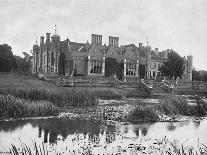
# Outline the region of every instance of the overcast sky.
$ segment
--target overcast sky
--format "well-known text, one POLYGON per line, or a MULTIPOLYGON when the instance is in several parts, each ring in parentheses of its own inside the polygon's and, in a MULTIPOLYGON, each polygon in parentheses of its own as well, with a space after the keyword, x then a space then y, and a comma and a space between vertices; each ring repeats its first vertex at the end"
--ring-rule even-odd
POLYGON ((181 56, 192 54, 193 56, 193 65, 198 69, 203 69, 207 70, 207 53, 206 49, 207 37, 207 0, 123 0, 41 0, 0 0, 0 44, 7 43, 12 47, 14 54, 19 55, 23 52, 29 52, 32 48, 37 36, 38 42, 41 35, 45 36, 46 32, 54 33, 55 28, 54 25, 57 24, 57 33, 61 36, 61 40, 64 40, 68 37, 70 41, 83 42, 91 41, 91 33, 99 34, 103 34, 103 43, 108 44, 108 36, 119 36, 120 44, 126 44, 133 43, 137 45, 141 41, 145 46, 148 39, 150 45, 153 49, 157 46, 160 50, 173 49, 178 52, 181 56))

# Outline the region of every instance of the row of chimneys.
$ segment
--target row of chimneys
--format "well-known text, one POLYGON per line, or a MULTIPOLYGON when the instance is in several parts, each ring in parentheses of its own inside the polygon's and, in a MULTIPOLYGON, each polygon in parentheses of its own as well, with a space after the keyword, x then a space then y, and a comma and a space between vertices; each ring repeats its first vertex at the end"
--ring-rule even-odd
MULTIPOLYGON (((92 34, 91 35, 91 43, 94 44, 102 45, 102 35, 92 34)), ((119 37, 115 37, 109 36, 109 46, 113 45, 115 46, 119 46, 119 37)), ((49 41, 50 41, 50 34, 52 33, 46 33, 46 42, 49 41)), ((40 44, 44 44, 44 36, 41 36, 40 39, 40 44)), ((158 48, 155 48, 155 53, 158 53, 158 48)), ((139 47, 142 47, 143 46, 142 43, 139 43, 139 47)))
MULTIPOLYGON (((91 44, 95 44, 102 45, 102 35, 92 34, 91 35, 91 44)), ((119 37, 115 37, 109 36, 109 46, 113 45, 118 46, 119 46, 119 37)))
MULTIPOLYGON (((52 33, 46 33, 46 42, 49 41, 50 43, 50 34, 52 33)), ((41 36, 40 39, 40 44, 44 44, 44 36, 41 36)))
MULTIPOLYGON (((102 35, 92 34, 91 35, 91 44, 95 44, 102 45, 102 35)), ((115 37, 109 36, 109 46, 114 45, 115 46, 119 46, 119 37, 115 37)), ((139 47, 142 47, 143 46, 142 43, 139 43, 139 47)), ((156 49, 154 50, 158 52, 158 48, 154 48, 156 49)))

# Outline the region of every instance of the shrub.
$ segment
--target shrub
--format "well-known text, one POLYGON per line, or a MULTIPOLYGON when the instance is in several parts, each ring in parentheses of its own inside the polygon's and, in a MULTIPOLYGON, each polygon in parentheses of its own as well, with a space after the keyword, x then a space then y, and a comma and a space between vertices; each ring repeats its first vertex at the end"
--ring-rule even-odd
POLYGON ((158 115, 154 110, 152 106, 137 106, 129 115, 129 120, 132 121, 150 121, 152 122, 157 121, 159 120, 159 116, 158 115))

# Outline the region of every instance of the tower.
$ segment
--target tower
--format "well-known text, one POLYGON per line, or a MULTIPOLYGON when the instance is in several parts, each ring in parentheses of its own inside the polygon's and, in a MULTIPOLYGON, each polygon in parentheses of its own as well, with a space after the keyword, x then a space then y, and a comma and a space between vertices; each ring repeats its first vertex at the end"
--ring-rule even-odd
POLYGON ((60 52, 60 36, 56 33, 57 29, 56 28, 56 24, 55 26, 55 35, 54 33, 51 37, 51 52, 52 50, 51 55, 51 68, 52 72, 55 72, 53 73, 58 74, 59 70, 59 66, 60 52))
POLYGON ((50 51, 50 33, 46 33, 46 37, 45 48, 45 60, 46 64, 45 69, 46 73, 49 73, 50 71, 50 66, 49 68, 50 64, 49 65, 50 61, 50 54, 51 56, 50 51))
POLYGON ((189 55, 188 57, 187 55, 187 78, 192 81, 192 66, 193 56, 189 55))
POLYGON ((43 59, 44 45, 44 36, 41 36, 40 38, 40 42, 39 55, 39 71, 37 71, 42 73, 43 71, 43 59))
POLYGON ((150 74, 151 62, 151 47, 148 45, 147 44, 145 53, 146 57, 146 78, 150 78, 150 74))
POLYGON ((33 74, 37 74, 38 73, 39 63, 39 46, 37 42, 37 38, 36 37, 36 42, 33 46, 33 68, 32 66, 33 69, 32 70, 33 74))

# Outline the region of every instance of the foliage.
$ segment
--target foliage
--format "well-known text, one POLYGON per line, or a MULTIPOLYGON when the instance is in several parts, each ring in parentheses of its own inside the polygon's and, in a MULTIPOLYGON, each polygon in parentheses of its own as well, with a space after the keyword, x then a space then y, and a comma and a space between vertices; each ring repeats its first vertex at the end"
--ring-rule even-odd
POLYGON ((163 112, 167 115, 177 115, 194 116, 205 116, 207 113, 207 103, 201 100, 201 98, 197 96, 196 98, 197 102, 197 105, 193 106, 188 104, 185 97, 181 96, 171 95, 172 96, 168 96, 162 103, 158 105, 158 109, 163 112))
POLYGON ((105 77, 109 77, 115 74, 117 75, 118 79, 122 79, 123 78, 123 74, 124 64, 122 63, 118 63, 116 59, 114 58, 106 58, 105 65, 105 77))
POLYGON ((57 115, 58 113, 57 109, 51 102, 45 101, 33 101, 17 98, 13 96, 9 95, 0 95, 0 117, 1 119, 10 118, 14 118, 29 117, 42 116, 46 116, 57 115))
POLYGON ((19 154, 23 155, 21 154, 26 155, 34 155, 32 154, 39 155, 48 155, 49 153, 48 149, 46 144, 42 143, 42 145, 38 145, 36 141, 34 141, 33 144, 35 146, 31 147, 26 144, 22 143, 20 148, 19 149, 16 145, 12 144, 11 143, 10 154, 13 155, 21 155, 19 154))
POLYGON ((12 52, 12 48, 8 45, 6 44, 2 44, 4 45, 0 45, 0 72, 9 72, 17 67, 17 65, 14 57, 12 52))
POLYGON ((168 53, 168 60, 165 62, 163 64, 160 68, 161 69, 159 69, 162 75, 165 76, 172 78, 175 77, 176 80, 177 77, 182 78, 182 77, 184 70, 184 63, 185 63, 183 58, 177 53, 173 50, 169 50, 167 51, 168 53))
MULTIPOLYGON (((127 140, 127 141, 132 140, 128 147, 114 143, 113 148, 114 149, 109 149, 112 147, 107 147, 107 145, 97 145, 97 141, 95 140, 91 140, 90 143, 85 143, 85 139, 84 138, 80 138, 79 133, 72 141, 73 146, 75 144, 76 147, 71 147, 70 145, 66 144, 65 145, 61 143, 64 147, 60 150, 54 144, 51 148, 42 142, 43 143, 39 144, 35 141, 33 141, 33 145, 31 146, 27 144, 20 142, 21 146, 19 148, 16 144, 11 144, 10 150, 10 154, 13 155, 43 155, 54 154, 58 155, 63 154, 97 154, 97 148, 99 150, 99 154, 140 154, 173 155, 206 155, 207 153, 207 146, 202 144, 198 143, 197 147, 184 143, 182 143, 174 139, 169 139, 165 137, 161 139, 149 139, 141 138, 141 140, 137 137, 132 139, 127 137, 123 137, 121 140, 119 137, 119 142, 120 140, 122 144, 123 143, 127 140), (84 144, 83 142, 84 139, 84 144)), ((109 136, 107 135, 106 139, 109 139, 109 136)), ((116 139, 114 136, 113 140, 116 139)))
POLYGON ((65 54, 64 53, 60 53, 60 60, 58 66, 59 64, 59 68, 58 73, 60 75, 65 75, 65 63, 64 58, 65 60, 65 54))
POLYGON ((134 121, 157 121, 159 120, 159 116, 158 115, 151 106, 138 106, 130 113, 129 118, 129 120, 134 121))
POLYGON ((20 73, 26 73, 30 72, 31 66, 31 60, 29 60, 25 58, 19 57, 21 56, 14 56, 17 64, 17 71, 20 73))
POLYGON ((192 80, 195 81, 207 81, 207 71, 202 71, 204 70, 196 71, 194 68, 192 71, 192 80))

